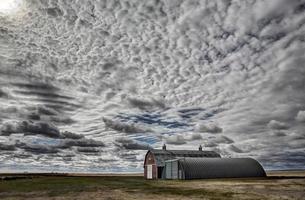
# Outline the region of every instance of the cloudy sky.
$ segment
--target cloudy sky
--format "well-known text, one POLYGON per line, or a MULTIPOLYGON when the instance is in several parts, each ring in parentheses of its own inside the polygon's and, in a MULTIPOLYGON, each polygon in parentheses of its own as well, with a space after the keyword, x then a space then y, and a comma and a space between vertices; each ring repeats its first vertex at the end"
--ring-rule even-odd
POLYGON ((224 157, 252 157, 258 159, 266 169, 289 169, 304 168, 305 164, 305 0, 187 0, 107 0, 0 0, 0 171, 68 171, 91 172, 128 172, 143 171, 143 158, 148 148, 160 148, 165 142, 168 149, 197 149, 201 143, 204 149, 217 151, 224 157))

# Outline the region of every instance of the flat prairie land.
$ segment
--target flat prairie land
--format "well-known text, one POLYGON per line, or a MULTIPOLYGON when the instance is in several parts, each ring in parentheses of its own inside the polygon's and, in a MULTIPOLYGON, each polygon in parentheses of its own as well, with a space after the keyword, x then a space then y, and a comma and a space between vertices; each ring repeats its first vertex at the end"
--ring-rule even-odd
POLYGON ((209 199, 213 200, 222 199, 232 199, 236 200, 241 199, 271 200, 284 199, 305 199, 305 171, 279 171, 268 173, 268 177, 264 178, 222 179, 181 180, 145 180, 142 176, 136 175, 88 175, 84 174, 80 175, 59 175, 55 176, 31 175, 28 174, 23 176, 19 175, 14 177, 6 175, 7 178, 0 180, 0 200, 17 200, 21 199, 42 200, 101 200, 105 199, 109 200, 150 199, 156 199, 161 200, 166 199, 170 200, 195 199, 209 199))

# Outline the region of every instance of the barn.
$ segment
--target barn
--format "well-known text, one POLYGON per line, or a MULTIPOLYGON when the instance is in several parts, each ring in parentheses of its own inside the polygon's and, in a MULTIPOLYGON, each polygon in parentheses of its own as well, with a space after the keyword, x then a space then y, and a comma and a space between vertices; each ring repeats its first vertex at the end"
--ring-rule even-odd
POLYGON ((166 149, 166 145, 164 145, 162 149, 163 150, 157 149, 153 149, 148 151, 146 154, 144 162, 144 177, 147 179, 156 179, 165 178, 165 174, 164 169, 165 165, 165 161, 172 160, 178 158, 184 158, 188 157, 195 158, 200 158, 204 157, 209 158, 217 157, 220 158, 220 156, 218 153, 211 151, 203 151, 201 145, 197 151, 191 150, 168 150, 166 149))
POLYGON ((252 177, 264 177, 266 174, 262 166, 255 160, 251 158, 222 158, 218 153, 211 151, 203 151, 201 145, 197 151, 191 150, 167 150, 165 144, 162 149, 163 150, 157 149, 149 150, 145 156, 144 167, 144 177, 147 179, 191 179, 214 178, 229 178, 252 177))

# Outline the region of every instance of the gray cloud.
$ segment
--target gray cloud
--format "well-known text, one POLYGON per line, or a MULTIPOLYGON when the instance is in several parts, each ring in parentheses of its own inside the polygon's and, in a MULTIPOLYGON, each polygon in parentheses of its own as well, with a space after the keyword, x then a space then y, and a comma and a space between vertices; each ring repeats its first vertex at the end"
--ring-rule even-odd
POLYGON ((190 133, 192 134, 184 135, 180 134, 172 135, 164 137, 167 144, 180 145, 187 144, 185 143, 195 141, 197 142, 203 140, 203 138, 201 134, 199 133, 190 133))
POLYGON ((198 124, 195 129, 195 130, 199 132, 214 133, 221 133, 223 131, 222 128, 214 124, 198 124))
POLYGON ((121 132, 128 133, 126 134, 141 133, 150 132, 150 130, 149 129, 145 129, 138 127, 134 124, 130 124, 119 122, 121 121, 116 121, 105 118, 103 118, 103 121, 106 127, 121 132))
POLYGON ((51 154, 57 153, 60 151, 57 148, 49 146, 37 144, 32 144, 20 142, 17 142, 16 145, 16 147, 20 148, 26 151, 39 154, 46 154, 53 153, 51 154))
POLYGON ((16 133, 21 133, 25 135, 41 135, 53 138, 66 138, 77 139, 84 138, 82 137, 84 136, 73 133, 65 131, 66 132, 60 132, 58 128, 45 122, 35 122, 25 121, 19 122, 13 121, 9 121, 5 123, 4 123, 1 128, 1 135, 10 135, 16 133))
POLYGON ((117 144, 117 146, 121 147, 125 149, 134 150, 148 150, 153 148, 148 144, 142 143, 140 143, 135 141, 129 138, 125 137, 120 137, 115 140, 117 144))
POLYGON ((68 131, 65 131, 61 133, 62 137, 62 138, 77 139, 81 139, 85 137, 82 135, 73 133, 68 131))
POLYGON ((239 148, 234 145, 230 145, 229 149, 234 152, 237 153, 243 153, 243 151, 239 148))
POLYGON ((26 121, 18 122, 15 121, 11 122, 5 122, 1 128, 1 134, 4 135, 9 135, 15 133, 34 134, 39 134, 44 135, 49 137, 58 138, 60 137, 60 133, 58 129, 57 128, 46 123, 41 122, 37 123, 34 123, 26 121))
POLYGON ((82 138, 80 139, 64 139, 59 146, 59 147, 64 148, 68 148, 73 146, 82 147, 103 147, 106 145, 101 141, 94 140, 92 139, 82 138))
POLYGON ((7 92, 6 94, 1 88, 0 91, 0 98, 7 98, 8 96, 7 92))
POLYGON ((154 108, 156 108, 165 109, 166 107, 164 103, 160 101, 154 99, 150 101, 142 100, 134 98, 129 98, 128 101, 131 106, 134 107, 144 110, 150 110, 154 108))
POLYGON ((283 129, 287 129, 289 128, 288 125, 282 122, 277 121, 275 120, 271 120, 268 124, 267 126, 271 129, 274 129, 278 130, 283 129))
POLYGON ((79 152, 90 153, 96 153, 100 152, 100 149, 93 147, 77 147, 77 151, 79 152))
POLYGON ((15 150, 15 146, 10 144, 6 144, 0 143, 0 150, 5 151, 14 151, 15 150))
POLYGON ((186 144, 186 139, 181 135, 171 135, 173 136, 168 136, 170 137, 166 138, 166 143, 168 144, 181 145, 186 144))

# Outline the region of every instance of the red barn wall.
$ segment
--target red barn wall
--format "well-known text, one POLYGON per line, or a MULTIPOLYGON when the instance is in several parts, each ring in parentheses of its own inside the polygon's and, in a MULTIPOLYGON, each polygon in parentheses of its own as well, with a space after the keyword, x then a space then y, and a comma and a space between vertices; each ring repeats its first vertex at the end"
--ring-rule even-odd
POLYGON ((147 180, 147 165, 152 165, 152 177, 153 179, 157 179, 158 175, 157 177, 157 168, 155 159, 154 155, 150 152, 146 155, 145 159, 144 168, 144 176, 147 180))

